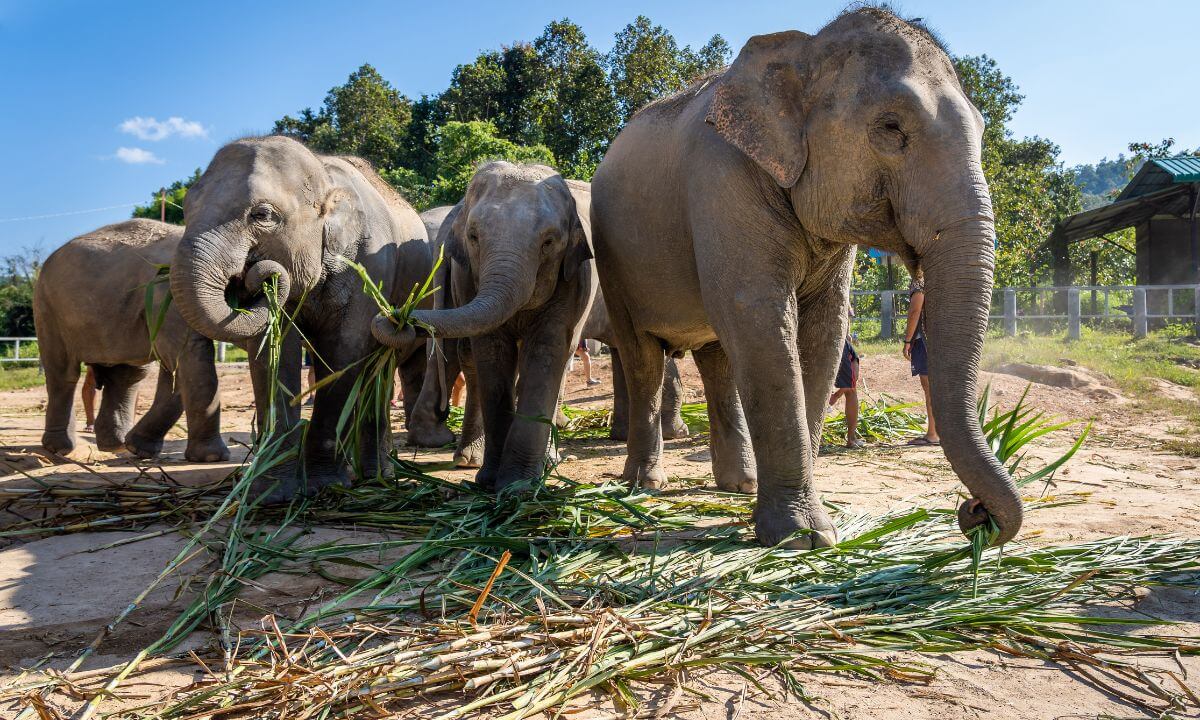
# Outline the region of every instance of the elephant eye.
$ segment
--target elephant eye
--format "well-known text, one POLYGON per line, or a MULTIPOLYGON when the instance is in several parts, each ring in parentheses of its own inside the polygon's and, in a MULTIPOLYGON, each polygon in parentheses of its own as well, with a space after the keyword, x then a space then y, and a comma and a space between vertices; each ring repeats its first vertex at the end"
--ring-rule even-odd
POLYGON ((547 250, 551 248, 556 240, 556 236, 552 233, 545 235, 542 244, 542 248, 547 250))
POLYGON ((250 210, 249 217, 250 221, 261 226, 272 226, 278 224, 281 219, 279 215, 273 207, 264 203, 255 206, 250 210))
POLYGON ((904 150, 909 143, 909 139, 902 126, 899 117, 893 113, 885 113, 877 118, 870 128, 869 136, 872 143, 879 150, 890 153, 896 153, 904 150))

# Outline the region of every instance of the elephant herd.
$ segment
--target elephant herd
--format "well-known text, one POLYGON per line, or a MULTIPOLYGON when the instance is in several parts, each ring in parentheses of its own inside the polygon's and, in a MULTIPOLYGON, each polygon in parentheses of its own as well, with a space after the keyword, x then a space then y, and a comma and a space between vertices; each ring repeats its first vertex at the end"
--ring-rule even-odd
MULTIPOLYGON (((932 396, 945 455, 972 495, 958 510, 963 531, 994 520, 1001 544, 1019 531, 1023 510, 1017 488, 983 440, 974 403, 992 279, 994 230, 991 202, 980 164, 982 116, 967 98, 943 47, 925 28, 877 7, 846 12, 814 35, 791 31, 752 37, 731 66, 637 112, 613 142, 589 186, 542 166, 489 162, 477 168, 460 203, 419 215, 361 159, 319 155, 285 136, 245 138, 222 147, 186 196, 186 229, 134 219, 74 239, 47 259, 35 292, 35 316, 49 395, 43 445, 60 454, 73 449, 72 402, 81 362, 92 365, 103 392, 96 443, 147 457, 159 452, 166 430, 186 411, 190 461, 216 461, 229 457, 221 438, 212 339, 235 343, 248 350, 260 431, 271 421, 298 429, 301 345, 312 355, 320 388, 296 457, 258 481, 267 501, 280 502, 351 478, 338 420, 369 355, 382 345, 396 350, 410 443, 436 446, 453 441, 445 423, 448 379, 466 373, 468 405, 455 456, 460 466, 478 466, 477 483, 496 491, 541 477, 567 364, 579 337, 600 338, 614 347, 614 438, 628 437, 624 479, 647 490, 666 486, 662 439, 685 434, 673 359, 692 352, 708 402, 713 475, 719 489, 757 494, 754 531, 762 544, 810 547, 835 543, 835 530, 815 491, 814 476, 823 412, 841 351, 855 245, 893 252, 924 282, 932 396), (394 306, 429 275, 439 253, 438 291, 404 323, 378 309, 348 259, 365 268, 394 306), (261 341, 271 322, 267 282, 296 322, 280 353, 275 407, 261 341), (134 387, 153 358, 160 362, 158 388, 150 410, 131 428, 134 387), (169 278, 170 304, 151 344, 146 296, 164 303, 169 278)), ((360 474, 382 472, 392 443, 388 418, 363 417, 355 434, 360 474)))

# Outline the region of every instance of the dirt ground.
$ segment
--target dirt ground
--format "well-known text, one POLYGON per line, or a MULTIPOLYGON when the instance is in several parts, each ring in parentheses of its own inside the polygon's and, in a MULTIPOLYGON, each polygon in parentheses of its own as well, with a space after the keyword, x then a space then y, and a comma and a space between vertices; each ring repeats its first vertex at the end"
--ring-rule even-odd
MULTIPOLYGON (((766 679, 767 694, 737 675, 713 673, 693 680, 711 699, 683 698, 665 717, 791 720, 812 717, 893 720, 913 718, 1056 718, 1141 716, 1137 708, 1055 667, 992 652, 922 657, 939 669, 934 683, 871 682, 832 675, 801 675, 810 703, 785 698, 777 683, 766 679)), ((1094 419, 1094 433, 1082 451, 1057 477, 1056 494, 1086 493, 1086 503, 1029 513, 1020 540, 1027 543, 1074 542, 1121 535, 1168 534, 1200 538, 1200 460, 1160 450, 1160 444, 1183 419, 1145 414, 1117 392, 1100 393, 1033 385, 1029 400, 1053 416, 1094 419)), ((184 543, 179 534, 86 531, 51 537, 35 536, 0 546, 0 690, 20 669, 50 655, 50 666, 63 667, 156 576, 184 543)), ((235 455, 230 463, 197 466, 183 461, 183 428, 176 427, 162 459, 140 465, 128 456, 104 453, 85 443, 68 463, 51 460, 38 447, 45 403, 44 388, 0 393, 0 493, 44 483, 85 487, 146 473, 192 486, 224 477, 244 455, 252 409, 249 378, 244 365, 222 366, 223 427, 235 455)), ((959 485, 939 449, 872 445, 861 451, 828 451, 817 468, 819 488, 826 499, 871 512, 898 509, 914 503, 950 507, 959 485)), ((190 595, 188 587, 165 583, 101 647, 88 668, 116 665, 162 633, 190 595)), ((1144 631, 1191 637, 1200 635, 1200 598, 1181 591, 1155 592, 1128 599, 1128 611, 1178 622, 1144 631)), ((330 591, 318 577, 267 576, 244 594, 259 607, 285 613, 330 591)), ((621 472, 623 445, 600 441, 572 441, 560 472, 579 481, 592 481, 621 472)), ((864 357, 863 372, 868 394, 918 401, 921 391, 900 357, 864 357)), ((667 470, 673 478, 712 477, 704 436, 666 442, 667 470)), ((606 356, 594 362, 602 385, 587 388, 577 364, 569 382, 566 403, 582 407, 611 404, 611 374, 606 356)), ((994 400, 1009 408, 1025 390, 1026 380, 985 372, 994 400)), ((145 679, 172 688, 191 681, 190 670, 164 668, 145 679)), ((1067 430, 1040 444, 1033 454, 1048 458, 1062 453, 1075 436, 1067 430)), ((696 368, 688 358, 681 363, 688 401, 703 400, 696 368)), ((421 460, 450 459, 448 451, 406 451, 421 460)), ((312 541, 349 537, 350 531, 318 530, 312 541)), ((1200 673, 1200 659, 1181 660, 1194 684, 1200 673)), ((610 705, 571 717, 616 717, 610 705)), ((650 709, 666 695, 647 685, 650 709)), ((139 410, 148 405, 153 378, 146 380, 139 410)), ((209 642, 208 632, 194 633, 194 647, 209 642)), ((126 690, 152 695, 153 687, 129 685, 126 690)), ((361 531, 356 539, 367 540, 378 535, 361 531)), ((0 514, 0 527, 17 519, 0 514)), ((0 718, 12 709, 0 704, 0 718)))

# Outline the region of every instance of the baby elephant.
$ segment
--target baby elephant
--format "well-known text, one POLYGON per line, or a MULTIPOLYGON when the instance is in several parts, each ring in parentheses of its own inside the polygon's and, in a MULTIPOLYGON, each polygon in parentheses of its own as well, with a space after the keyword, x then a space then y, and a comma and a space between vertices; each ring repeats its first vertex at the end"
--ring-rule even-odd
POLYGON ((76 447, 73 404, 81 363, 92 365, 103 396, 95 424, 97 446, 111 452, 125 447, 143 459, 160 453, 165 435, 186 410, 188 439, 185 458, 196 463, 228 460, 230 454, 220 435, 220 405, 212 342, 189 328, 172 306, 168 307, 152 347, 145 303, 147 285, 154 283, 154 317, 164 301, 168 283, 156 280, 157 268, 170 263, 185 230, 181 226, 138 219, 107 226, 69 241, 48 257, 36 282, 33 305, 36 329, 48 393, 43 446, 51 452, 68 454, 76 447), (151 408, 131 430, 138 383, 148 374, 146 366, 159 358, 158 385, 151 408))
MULTIPOLYGON (((493 162, 482 167, 474 174, 463 200, 450 212, 441 228, 449 261, 455 308, 415 311, 415 319, 431 327, 436 338, 469 338, 470 353, 476 376, 474 384, 483 413, 485 448, 477 483, 497 491, 512 484, 540 478, 544 469, 550 432, 549 418, 554 416, 561 382, 595 284, 589 238, 590 191, 586 184, 567 181, 549 167, 493 162)), ((387 317, 378 316, 372 327, 378 341, 393 346, 410 342, 414 329, 397 330, 387 317)))

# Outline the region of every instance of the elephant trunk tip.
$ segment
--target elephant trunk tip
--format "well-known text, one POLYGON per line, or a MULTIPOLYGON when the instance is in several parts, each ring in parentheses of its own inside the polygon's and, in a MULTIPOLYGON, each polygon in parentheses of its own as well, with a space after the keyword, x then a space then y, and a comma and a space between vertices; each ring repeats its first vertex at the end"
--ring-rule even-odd
POLYGON ((386 314, 381 312, 374 317, 371 324, 372 335, 380 344, 393 349, 399 349, 407 347, 417 341, 416 329, 410 325, 399 326, 386 314))

